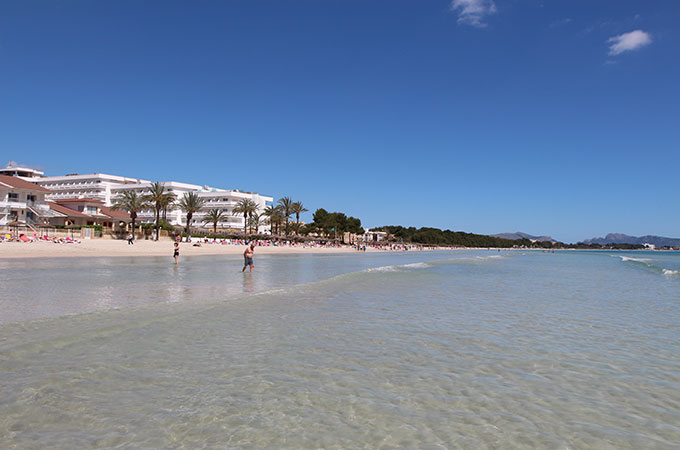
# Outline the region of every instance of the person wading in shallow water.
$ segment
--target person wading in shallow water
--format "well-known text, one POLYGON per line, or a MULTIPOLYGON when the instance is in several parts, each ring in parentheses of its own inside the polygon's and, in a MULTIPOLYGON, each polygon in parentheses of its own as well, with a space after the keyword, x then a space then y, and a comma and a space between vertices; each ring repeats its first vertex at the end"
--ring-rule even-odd
POLYGON ((244 254, 244 266, 242 270, 243 273, 247 267, 250 266, 250 271, 251 273, 254 267, 253 260, 255 246, 255 242, 251 242, 250 246, 245 249, 244 254))
POLYGON ((175 261, 175 264, 178 264, 179 252, 179 243, 182 237, 178 236, 174 244, 174 250, 173 257, 175 261))

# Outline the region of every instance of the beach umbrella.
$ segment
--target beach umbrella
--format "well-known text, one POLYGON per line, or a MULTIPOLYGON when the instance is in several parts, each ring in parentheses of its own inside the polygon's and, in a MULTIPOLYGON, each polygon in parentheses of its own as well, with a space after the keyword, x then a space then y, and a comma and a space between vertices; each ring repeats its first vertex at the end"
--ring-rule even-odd
POLYGON ((8 222, 7 226, 11 228, 14 228, 14 232, 13 234, 17 235, 18 233, 19 226, 23 226, 25 224, 24 223, 17 220, 13 220, 9 222, 8 222))

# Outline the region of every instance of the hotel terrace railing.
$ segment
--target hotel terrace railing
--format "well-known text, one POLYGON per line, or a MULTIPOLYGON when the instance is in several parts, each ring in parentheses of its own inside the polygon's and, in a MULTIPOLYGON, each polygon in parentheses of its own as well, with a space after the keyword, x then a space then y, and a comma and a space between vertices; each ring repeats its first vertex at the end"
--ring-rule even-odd
POLYGON ((0 212, 21 209, 36 210, 44 212, 50 210, 49 205, 41 202, 30 201, 22 202, 4 201, 0 203, 0 212))
POLYGON ((205 203, 205 207, 209 208, 216 207, 232 207, 237 205, 238 203, 237 201, 233 201, 213 200, 206 200, 205 203))
POLYGON ((68 192, 53 192, 55 191, 48 193, 47 192, 46 197, 50 199, 68 198, 72 198, 76 195, 80 195, 85 196, 89 198, 102 199, 102 200, 106 198, 105 193, 101 192, 78 192, 74 193, 68 192))
POLYGON ((15 201, 4 201, 0 202, 0 208, 17 209, 26 209, 27 205, 28 204, 24 201, 19 202, 15 201))
POLYGON ((83 182, 74 182, 72 183, 62 183, 54 184, 48 183, 40 184, 41 186, 51 190, 78 189, 90 189, 95 188, 101 186, 101 183, 83 182))
POLYGON ((26 204, 29 207, 33 207, 39 209, 49 210, 49 205, 47 205, 44 201, 28 200, 27 199, 26 204))

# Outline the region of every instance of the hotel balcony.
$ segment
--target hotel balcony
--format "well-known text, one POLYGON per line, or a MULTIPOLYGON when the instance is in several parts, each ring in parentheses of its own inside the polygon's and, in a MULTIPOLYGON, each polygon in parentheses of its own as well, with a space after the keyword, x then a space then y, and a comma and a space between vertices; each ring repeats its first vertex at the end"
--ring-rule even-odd
POLYGON ((27 208, 27 204, 24 200, 24 202, 10 201, 3 201, 1 202, 0 203, 0 209, 25 209, 27 208))
POLYGON ((228 207, 233 207, 237 205, 239 203, 236 201, 226 201, 219 199, 221 200, 207 200, 204 204, 204 208, 213 209, 211 208, 228 207))
POLYGON ((41 184, 41 186, 51 190, 80 189, 95 189, 101 187, 101 183, 65 183, 56 185, 52 184, 41 184))
POLYGON ((105 201, 107 195, 103 192, 86 192, 77 192, 73 193, 69 192, 54 192, 46 194, 46 198, 53 200, 57 200, 67 198, 72 198, 80 196, 84 197, 97 199, 100 200, 105 201))

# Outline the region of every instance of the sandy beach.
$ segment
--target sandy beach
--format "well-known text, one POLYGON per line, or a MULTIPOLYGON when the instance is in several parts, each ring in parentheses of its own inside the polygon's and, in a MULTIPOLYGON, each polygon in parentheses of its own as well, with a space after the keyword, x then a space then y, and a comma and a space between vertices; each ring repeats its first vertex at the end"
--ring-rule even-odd
MULTIPOLYGON (((0 259, 23 258, 87 257, 147 256, 162 256, 166 255, 170 258, 173 252, 173 242, 169 240, 162 240, 157 242, 148 240, 138 240, 131 246, 124 240, 96 239, 98 240, 84 240, 80 243, 56 244, 57 243, 39 241, 27 243, 17 242, 5 242, 0 244, 0 259)), ((357 251, 349 247, 337 248, 331 247, 278 246, 258 246, 255 254, 302 254, 357 253, 357 251)), ((216 255, 241 255, 245 249, 244 245, 204 244, 200 247, 196 247, 191 243, 181 243, 180 248, 180 261, 183 256, 216 255)), ((369 247, 368 251, 379 251, 369 247)))

